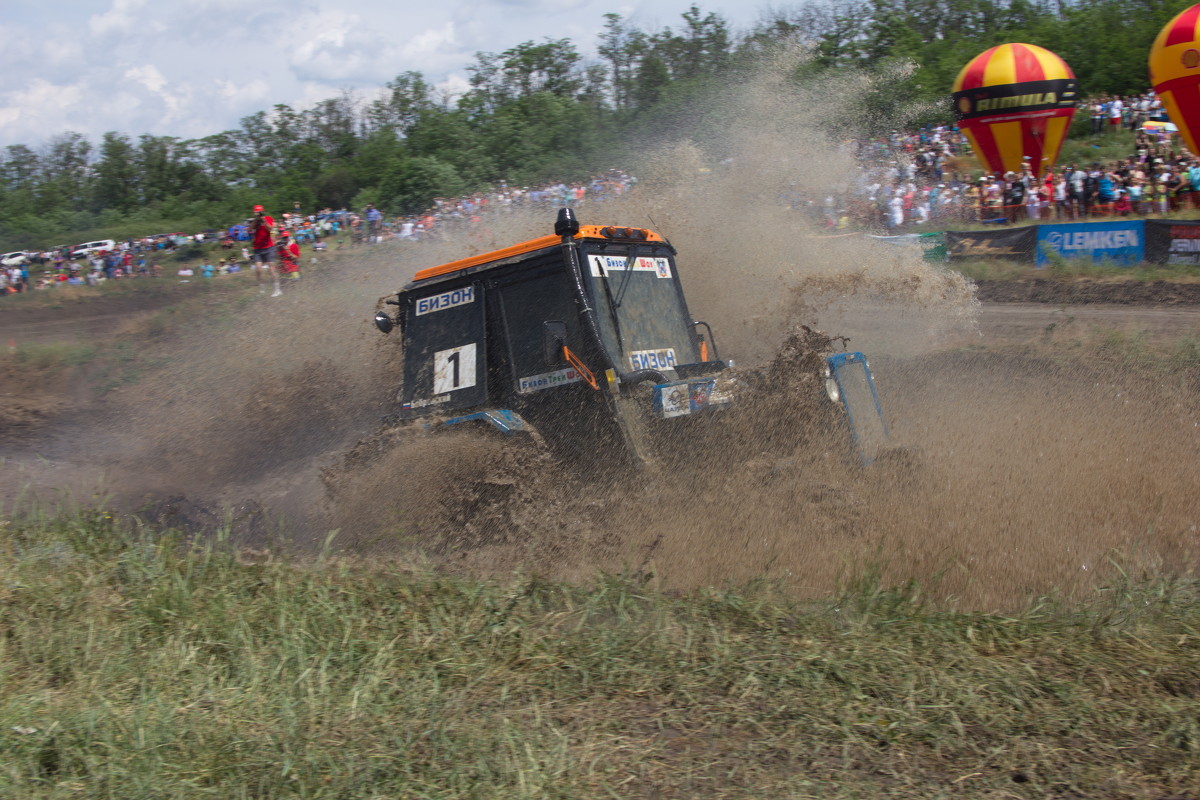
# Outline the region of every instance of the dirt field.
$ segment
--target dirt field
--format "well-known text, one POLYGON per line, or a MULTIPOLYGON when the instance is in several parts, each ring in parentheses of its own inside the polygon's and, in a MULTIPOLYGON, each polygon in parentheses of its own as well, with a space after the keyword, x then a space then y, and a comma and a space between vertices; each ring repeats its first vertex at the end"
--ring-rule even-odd
MULTIPOLYGON (((1051 303, 978 303, 954 277, 917 264, 886 275, 796 282, 794 294, 756 318, 761 296, 713 297, 702 261, 683 277, 696 314, 714 323, 725 355, 748 367, 769 358, 788 319, 812 321, 870 355, 895 443, 920 449, 918 462, 862 471, 825 446, 748 433, 727 454, 703 453, 669 481, 574 486, 554 467, 491 439, 449 437, 406 444, 355 478, 332 509, 321 476, 358 441, 376 432, 397 388, 396 343, 371 327, 374 299, 441 253, 384 246, 328 258, 278 301, 247 291, 181 301, 176 291, 130 308, 125 301, 78 303, 64 327, 62 308, 6 308, 0 312, 0 339, 26 353, 28 342, 101 343, 99 353, 77 365, 23 361, 11 351, 3 362, 0 427, 5 507, 103 501, 168 523, 209 529, 225 524, 252 547, 278 540, 320 543, 337 527, 336 543, 346 554, 407 559, 475 575, 535 569, 555 578, 586 579, 600 570, 638 570, 668 589, 776 577, 806 592, 825 592, 864 572, 937 584, 932 592, 970 606, 997 608, 1039 592, 1085 593, 1121 571, 1183 572, 1197 567, 1200 550, 1200 412, 1196 371, 1137 364, 1113 344, 1169 350, 1200 335, 1200 307, 1170 300, 1062 305, 1053 292, 991 286, 993 296, 1056 298, 1051 303)), ((1177 287, 1158 286, 1162 298, 1178 297, 1177 287)), ((1108 284, 1122 298, 1131 287, 1108 284)))

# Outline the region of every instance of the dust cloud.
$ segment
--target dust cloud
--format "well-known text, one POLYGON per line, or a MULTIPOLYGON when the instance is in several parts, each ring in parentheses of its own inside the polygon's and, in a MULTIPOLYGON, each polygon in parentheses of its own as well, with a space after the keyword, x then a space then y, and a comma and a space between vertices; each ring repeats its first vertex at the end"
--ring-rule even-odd
POLYGON ((693 317, 713 324, 723 356, 749 371, 769 367, 799 323, 821 328, 869 355, 899 457, 863 470, 848 452, 834 422, 811 409, 819 387, 784 382, 768 399, 694 434, 665 470, 583 482, 538 449, 493 437, 380 427, 393 408, 400 375, 399 335, 381 336, 369 321, 378 299, 402 286, 419 269, 551 232, 554 209, 490 215, 485 224, 441 241, 335 249, 278 299, 254 294, 192 304, 140 345, 149 370, 37 444, 37 458, 16 459, 28 496, 52 497, 66 486, 83 495, 99 484, 120 507, 178 525, 232 524, 249 545, 322 543, 335 528, 335 547, 348 558, 384 558, 482 577, 533 571, 554 579, 589 580, 600 571, 626 572, 661 588, 684 589, 767 578, 816 596, 870 573, 889 583, 918 580, 933 594, 966 607, 1003 608, 1043 593, 1084 594, 1124 572, 1180 575, 1198 564, 1199 415, 1194 391, 1123 366, 1013 348, 978 352, 977 305, 970 282, 890 243, 824 232, 778 199, 785 189, 820 197, 855 173, 848 151, 826 122, 854 92, 870 90, 865 77, 834 87, 796 86, 787 78, 796 63, 785 59, 751 76, 717 108, 721 137, 654 144, 632 168, 641 185, 626 197, 580 207, 582 223, 650 226, 673 241, 693 317))

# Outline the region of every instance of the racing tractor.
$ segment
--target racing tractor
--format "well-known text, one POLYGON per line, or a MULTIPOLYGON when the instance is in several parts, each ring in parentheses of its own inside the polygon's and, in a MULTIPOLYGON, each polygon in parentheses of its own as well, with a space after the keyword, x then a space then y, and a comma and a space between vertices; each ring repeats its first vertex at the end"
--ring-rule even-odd
MULTIPOLYGON (((374 321, 384 334, 398 328, 403 337, 403 378, 396 421, 420 420, 429 428, 482 422, 508 434, 530 434, 561 460, 572 464, 613 463, 655 464, 673 441, 686 440, 732 404, 747 391, 747 374, 721 359, 710 325, 692 318, 681 285, 676 249, 658 233, 638 227, 581 225, 570 208, 560 209, 553 234, 417 272, 412 282, 382 301, 374 321)), ((845 420, 862 461, 869 463, 886 442, 887 434, 871 372, 861 352, 821 355, 814 382, 823 404, 845 420)))

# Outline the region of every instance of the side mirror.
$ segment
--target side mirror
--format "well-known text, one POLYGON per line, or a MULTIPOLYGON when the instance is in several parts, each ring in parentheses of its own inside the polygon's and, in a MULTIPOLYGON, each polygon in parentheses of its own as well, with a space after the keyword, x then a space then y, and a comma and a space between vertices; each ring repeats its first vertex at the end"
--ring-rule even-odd
POLYGON ((544 321, 543 326, 543 355, 545 363, 549 366, 554 366, 563 363, 563 350, 567 334, 567 327, 565 322, 559 321, 544 321))
POLYGON ((374 322, 376 326, 382 333, 387 334, 393 329, 395 322, 385 311, 380 310, 375 313, 374 322))

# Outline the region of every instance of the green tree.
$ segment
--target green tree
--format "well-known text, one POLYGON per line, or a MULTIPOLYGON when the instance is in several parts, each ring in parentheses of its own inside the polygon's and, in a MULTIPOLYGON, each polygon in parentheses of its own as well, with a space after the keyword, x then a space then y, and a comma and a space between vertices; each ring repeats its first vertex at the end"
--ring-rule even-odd
POLYGON ((354 173, 349 167, 340 164, 331 167, 320 174, 313 183, 313 190, 316 200, 316 206, 323 208, 347 208, 360 189, 360 185, 354 173))
POLYGON ((431 156, 418 156, 410 159, 395 162, 380 182, 378 189, 378 202, 380 206, 394 212, 407 213, 417 213, 430 207, 434 198, 440 196, 453 196, 463 193, 468 186, 454 166, 431 156))
POLYGON ((483 132, 487 129, 486 121, 475 122, 473 110, 461 107, 453 110, 439 110, 422 113, 406 140, 407 151, 414 156, 430 156, 455 167, 456 172, 468 185, 477 186, 497 180, 500 176, 485 144, 483 132))
POLYGON ((39 158, 41 172, 36 199, 37 213, 48 213, 54 211, 81 211, 87 205, 91 175, 91 159, 92 145, 81 133, 68 132, 53 137, 47 144, 39 158))
POLYGON ((38 155, 26 145, 19 144, 6 146, 0 165, 0 231, 11 231, 23 226, 13 226, 16 218, 30 216, 30 211, 34 208, 36 195, 39 185, 40 165, 38 155))
POLYGON ((233 163, 225 165, 241 177, 252 180, 256 184, 271 183, 277 166, 273 145, 274 141, 273 128, 265 111, 260 111, 241 119, 239 130, 231 133, 232 141, 236 143, 234 152, 229 154, 233 159, 233 163))
POLYGON ((359 113, 359 102, 351 91, 345 90, 336 97, 319 101, 307 114, 312 139, 333 161, 352 157, 358 149, 360 124, 359 113))
POLYGON ((39 157, 31 148, 23 144, 7 145, 4 157, 0 164, 0 179, 3 183, 4 187, 10 190, 23 189, 31 190, 36 187, 41 170, 39 157))
POLYGON ((598 52, 608 63, 610 92, 613 107, 618 110, 627 110, 634 106, 639 65, 647 49, 647 37, 645 33, 627 26, 619 14, 606 13, 604 30, 599 36, 598 52))
POLYGON ((657 103, 661 98, 664 89, 671 81, 669 69, 661 57, 656 52, 651 52, 642 59, 639 66, 633 89, 633 98, 638 108, 642 110, 648 109, 657 103))
POLYGON ((408 71, 399 75, 387 84, 383 96, 370 103, 366 111, 367 124, 373 132, 387 127, 400 137, 406 136, 422 114, 436 107, 432 97, 431 89, 420 72, 408 71))
POLYGON ((468 67, 472 88, 465 99, 466 105, 478 118, 491 113, 505 104, 541 92, 545 92, 564 97, 574 97, 582 88, 584 83, 579 54, 574 45, 567 39, 554 40, 548 39, 542 43, 525 42, 498 55, 484 52, 476 53, 476 63, 468 67))
POLYGON ((139 204, 138 188, 139 180, 135 160, 135 150, 127 135, 114 132, 108 132, 103 135, 100 147, 100 157, 94 167, 94 179, 91 185, 91 210, 98 212, 107 209, 114 209, 126 213, 139 204))
POLYGON ((680 33, 676 33, 669 27, 647 38, 648 52, 657 56, 665 65, 672 80, 691 80, 714 77, 719 74, 730 64, 732 51, 728 23, 716 13, 702 14, 698 6, 692 5, 682 16, 685 25, 680 33))

